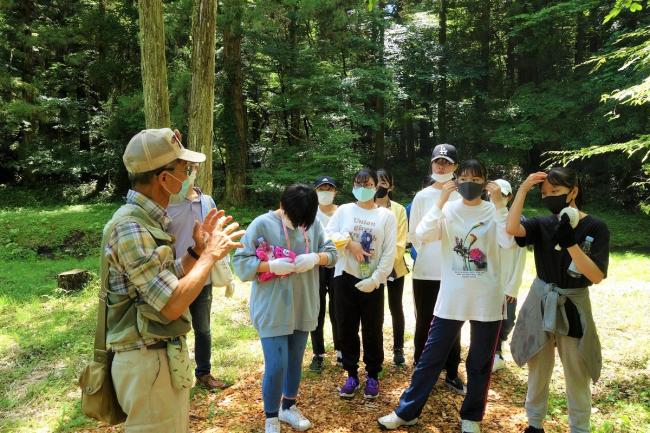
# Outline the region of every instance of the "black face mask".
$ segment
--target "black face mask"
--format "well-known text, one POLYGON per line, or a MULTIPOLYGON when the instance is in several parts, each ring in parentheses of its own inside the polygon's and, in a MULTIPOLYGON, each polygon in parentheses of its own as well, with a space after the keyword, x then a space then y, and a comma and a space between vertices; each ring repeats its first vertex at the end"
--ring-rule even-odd
POLYGON ((388 194, 389 193, 387 188, 383 187, 378 187, 375 196, 375 198, 381 199, 387 196, 388 194))
POLYGON ((552 214, 556 215, 560 213, 562 209, 568 206, 567 200, 568 194, 561 194, 563 195, 551 196, 542 197, 542 201, 545 206, 552 214))
POLYGON ((484 183, 468 182, 458 183, 458 191, 461 196, 465 199, 469 201, 473 200, 481 196, 484 189, 484 183))

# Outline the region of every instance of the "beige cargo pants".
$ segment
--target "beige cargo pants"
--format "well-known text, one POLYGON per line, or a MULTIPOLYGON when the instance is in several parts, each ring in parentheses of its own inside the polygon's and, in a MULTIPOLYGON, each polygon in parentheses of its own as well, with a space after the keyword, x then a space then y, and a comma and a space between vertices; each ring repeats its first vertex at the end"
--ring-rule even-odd
POLYGON ((144 349, 116 353, 112 365, 112 376, 118 400, 127 417, 125 424, 125 433, 185 433, 189 431, 189 389, 178 390, 174 389, 171 383, 166 349, 144 349))

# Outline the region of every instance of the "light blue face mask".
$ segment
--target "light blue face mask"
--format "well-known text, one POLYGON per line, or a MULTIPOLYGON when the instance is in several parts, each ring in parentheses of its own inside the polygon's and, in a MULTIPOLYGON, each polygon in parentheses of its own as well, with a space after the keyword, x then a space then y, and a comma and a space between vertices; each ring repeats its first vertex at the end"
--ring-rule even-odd
MULTIPOLYGON (((195 169, 191 173, 182 183, 180 191, 177 193, 171 193, 169 200, 169 205, 177 204, 182 202, 187 196, 187 194, 191 186, 193 186, 197 173, 195 169)), ((176 177, 170 174, 173 177, 178 180, 176 177)))
POLYGON ((359 187, 356 187, 354 188, 353 189, 353 194, 358 201, 361 202, 366 202, 373 199, 377 190, 374 188, 359 187))

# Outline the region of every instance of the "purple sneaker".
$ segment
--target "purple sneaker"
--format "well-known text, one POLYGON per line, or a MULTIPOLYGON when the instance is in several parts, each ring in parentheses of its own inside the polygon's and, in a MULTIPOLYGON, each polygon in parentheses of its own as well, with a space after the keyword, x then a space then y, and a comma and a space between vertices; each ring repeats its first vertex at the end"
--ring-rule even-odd
POLYGON ((359 388, 359 382, 358 378, 349 376, 345 383, 339 390, 339 397, 346 399, 351 399, 355 396, 356 392, 359 388))
POLYGON ((379 384, 378 380, 372 378, 368 378, 365 386, 364 393, 364 397, 367 399, 372 399, 376 398, 379 394, 379 384))

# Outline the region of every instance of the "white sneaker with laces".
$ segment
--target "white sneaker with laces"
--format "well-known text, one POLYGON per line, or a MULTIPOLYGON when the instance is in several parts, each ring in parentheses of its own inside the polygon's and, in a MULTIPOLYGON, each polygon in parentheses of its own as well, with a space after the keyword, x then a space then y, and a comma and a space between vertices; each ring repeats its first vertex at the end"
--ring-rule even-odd
POLYGON ((475 421, 465 420, 461 420, 461 428, 463 433, 480 433, 480 423, 475 421))
POLYGON ((506 367, 506 365, 505 361, 501 355, 497 354, 495 354, 494 361, 492 369, 492 372, 495 372, 506 367))
POLYGON ((397 428, 401 426, 411 426, 417 423, 418 418, 408 421, 401 419, 394 411, 389 414, 378 419, 378 423, 382 429, 392 430, 397 428))
POLYGON ((280 421, 277 416, 272 418, 266 418, 265 425, 265 433, 281 433, 281 426, 280 421))
POLYGON ((279 420, 288 424, 293 428, 299 431, 304 431, 312 427, 312 423, 303 415, 296 405, 292 405, 288 410, 284 410, 280 407, 279 416, 279 420))

